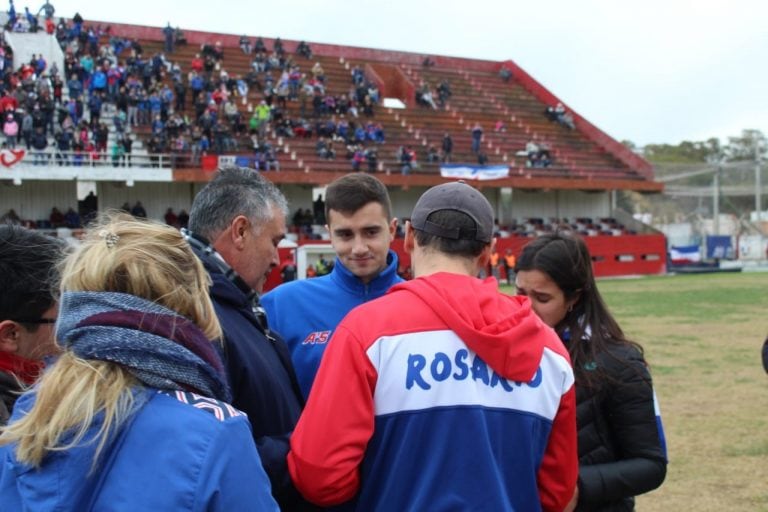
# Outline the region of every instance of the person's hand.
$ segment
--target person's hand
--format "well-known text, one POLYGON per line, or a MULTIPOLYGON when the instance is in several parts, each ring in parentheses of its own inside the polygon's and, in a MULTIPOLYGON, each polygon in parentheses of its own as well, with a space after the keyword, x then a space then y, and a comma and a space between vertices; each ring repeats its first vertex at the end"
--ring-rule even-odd
POLYGON ((574 490, 574 493, 570 501, 567 505, 564 510, 564 512, 571 512, 575 509, 578 502, 578 486, 577 484, 574 490))

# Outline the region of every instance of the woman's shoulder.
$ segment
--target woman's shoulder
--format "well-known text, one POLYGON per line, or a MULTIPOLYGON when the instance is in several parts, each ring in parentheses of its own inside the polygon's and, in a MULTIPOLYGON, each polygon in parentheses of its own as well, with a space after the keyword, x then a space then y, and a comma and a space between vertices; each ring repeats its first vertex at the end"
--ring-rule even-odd
POLYGON ((610 380, 614 380, 627 382, 644 381, 650 381, 650 375, 648 366, 641 348, 637 345, 633 343, 625 341, 609 341, 603 345, 603 350, 595 356, 598 363, 608 375, 610 380))
POLYGON ((158 409, 157 413, 161 415, 165 413, 175 416, 183 415, 187 420, 213 424, 239 419, 247 421, 247 415, 225 402, 188 391, 157 390, 151 402, 154 408, 158 409))

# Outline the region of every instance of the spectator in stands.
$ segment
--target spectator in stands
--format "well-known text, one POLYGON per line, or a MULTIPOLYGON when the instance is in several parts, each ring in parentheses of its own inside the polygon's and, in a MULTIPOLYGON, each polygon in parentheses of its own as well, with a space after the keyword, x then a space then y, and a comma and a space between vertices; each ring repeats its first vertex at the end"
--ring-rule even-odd
POLYGON ((476 154, 480 151, 481 142, 483 137, 483 130, 481 125, 477 121, 471 130, 472 143, 471 144, 471 151, 476 154))
POLYGON ((116 138, 113 144, 111 154, 113 166, 117 167, 121 165, 125 166, 125 150, 121 138, 116 138))
POLYGON ((321 64, 318 60, 311 69, 312 74, 314 79, 322 83, 325 81, 325 73, 321 64))
POLYGON ((169 21, 166 26, 163 30, 164 40, 164 49, 166 53, 173 53, 174 49, 175 39, 176 33, 175 29, 171 25, 169 21))
POLYGON ((324 137, 320 137, 316 144, 316 154, 322 158, 327 159, 334 159, 336 155, 332 147, 332 143, 327 142, 324 137))
POLYGON ((434 145, 430 145, 427 151, 426 161, 429 163, 436 163, 440 161, 440 157, 439 153, 437 149, 434 145))
POLYGON ((422 66, 425 68, 433 67, 436 63, 434 59, 432 59, 429 55, 425 56, 422 62, 422 66))
POLYGON ((264 42, 262 37, 258 36, 254 44, 254 52, 257 53, 263 53, 267 51, 266 46, 264 42))
POLYGON ((9 112, 3 125, 3 132, 5 136, 5 140, 6 144, 9 149, 15 149, 19 131, 19 126, 13 115, 9 112))
POLYGON ((360 145, 356 145, 353 154, 351 161, 353 171, 357 172, 361 170, 361 167, 365 161, 365 155, 363 147, 360 145))
POLYGON ((10 208, 0 219, 0 223, 9 224, 21 224, 21 218, 17 214, 13 208, 10 208))
POLYGON ((502 262, 504 268, 507 285, 512 285, 514 281, 515 275, 514 271, 516 263, 516 258, 511 249, 507 248, 503 257, 502 262))
POLYGON ((131 215, 132 215, 137 218, 146 218, 147 216, 146 210, 144 208, 141 202, 142 201, 136 201, 136 202, 130 211, 131 215))
POLYGON ((280 37, 277 37, 274 41, 273 46, 273 50, 278 56, 282 56, 285 52, 282 41, 280 37))
POLYGON ((65 226, 65 221, 63 213, 56 207, 53 207, 49 216, 49 222, 52 228, 57 228, 65 226))
POLYGON ((296 264, 294 260, 293 252, 290 252, 287 257, 286 260, 281 263, 280 268, 280 274, 282 283, 293 281, 296 279, 297 272, 297 268, 296 264))
POLYGON ((37 14, 39 15, 42 11, 46 20, 50 20, 53 18, 55 11, 55 7, 51 4, 49 0, 46 1, 40 8, 37 14))
POLYGON ((502 67, 499 72, 499 75, 503 82, 508 83, 512 77, 513 76, 512 71, 505 66, 502 66, 502 67))
POLYGON ((33 33, 37 32, 38 28, 38 22, 37 17, 30 12, 28 7, 25 7, 25 18, 29 26, 29 32, 33 33))
POLYGON ((539 154, 539 145, 535 141, 531 140, 526 143, 525 152, 527 156, 527 167, 536 167, 537 165, 539 154))
POLYGON ((46 135, 43 129, 39 127, 35 131, 32 136, 31 144, 32 146, 34 157, 34 165, 45 165, 48 160, 48 155, 45 151, 48 146, 48 143, 46 135))
POLYGON ((416 166, 415 157, 415 153, 411 146, 404 147, 400 145, 399 152, 399 159, 401 166, 401 174, 405 175, 409 175, 412 171, 412 169, 416 166))
POLYGON ((247 35, 241 35, 239 41, 239 45, 244 54, 249 55, 252 53, 252 44, 250 40, 247 35))
POLYGON ((67 228, 74 229, 82 227, 80 217, 78 213, 70 206, 66 212, 65 211, 64 218, 64 224, 67 228))
POLYGON ((452 95, 450 85, 446 79, 442 79, 437 88, 438 96, 438 102, 441 108, 444 108, 447 101, 452 95))
POLYGON ((126 135, 121 140, 124 156, 124 160, 126 160, 129 167, 133 166, 131 158, 133 141, 130 136, 126 135))
POLYGON ((378 153, 375 147, 368 147, 365 152, 365 160, 366 158, 368 172, 372 173, 377 170, 378 160, 378 153))
POLYGON ((483 166, 487 164, 489 159, 486 153, 482 151, 477 152, 477 157, 478 165, 483 166))
POLYGON ((297 46, 296 53, 302 56, 307 59, 312 59, 312 51, 309 45, 305 41, 301 41, 297 46))
POLYGON ((178 45, 185 45, 187 44, 187 40, 183 32, 178 25, 175 30, 175 44, 178 45))
POLYGON ((186 228, 188 224, 189 220, 189 216, 185 209, 183 209, 179 212, 178 217, 178 223, 180 228, 186 228))
POLYGON ((57 165, 69 165, 70 161, 69 153, 72 148, 73 138, 71 130, 67 129, 68 130, 61 130, 59 134, 56 135, 56 161, 57 165))
POLYGON ((575 129, 575 124, 572 115, 568 114, 562 102, 558 102, 555 107, 548 106, 545 111, 545 116, 551 121, 555 121, 564 126, 572 130, 575 129))
POLYGON ((170 226, 178 228, 179 226, 178 220, 178 216, 174 212, 172 207, 169 207, 166 212, 164 216, 165 223, 170 226))
POLYGON ((445 132, 442 141, 441 145, 442 153, 442 162, 450 162, 451 160, 452 151, 453 147, 453 143, 452 138, 448 132, 445 132))

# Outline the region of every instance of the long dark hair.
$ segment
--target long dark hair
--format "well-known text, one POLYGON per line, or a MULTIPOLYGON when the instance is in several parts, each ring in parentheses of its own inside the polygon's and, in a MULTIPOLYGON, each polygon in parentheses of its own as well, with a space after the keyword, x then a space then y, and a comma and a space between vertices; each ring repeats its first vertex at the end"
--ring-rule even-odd
POLYGON ((601 372, 591 369, 599 354, 610 353, 607 349, 609 344, 629 344, 638 349, 642 355, 642 346, 627 339, 602 298, 597 288, 592 267, 592 258, 584 241, 578 236, 557 232, 544 235, 528 243, 523 249, 515 267, 515 272, 537 270, 547 275, 561 289, 566 300, 577 299, 564 318, 554 329, 562 337, 566 335, 570 338, 567 345, 577 379, 581 384, 592 385, 601 372))

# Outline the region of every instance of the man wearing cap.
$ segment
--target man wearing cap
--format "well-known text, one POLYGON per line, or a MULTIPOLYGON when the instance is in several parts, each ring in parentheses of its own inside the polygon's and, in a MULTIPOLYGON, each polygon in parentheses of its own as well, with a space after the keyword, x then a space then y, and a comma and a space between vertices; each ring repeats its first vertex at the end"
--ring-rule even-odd
POLYGON ((323 358, 305 410, 292 436, 288 464, 294 484, 308 500, 327 507, 354 499, 359 510, 565 510, 575 490, 578 469, 576 443, 574 379, 568 354, 556 335, 539 320, 527 299, 500 294, 495 279, 480 280, 474 277, 488 262, 493 246, 494 211, 485 196, 462 181, 430 188, 419 200, 406 227, 405 249, 411 256, 415 280, 395 285, 387 295, 352 310, 337 328, 323 358))

